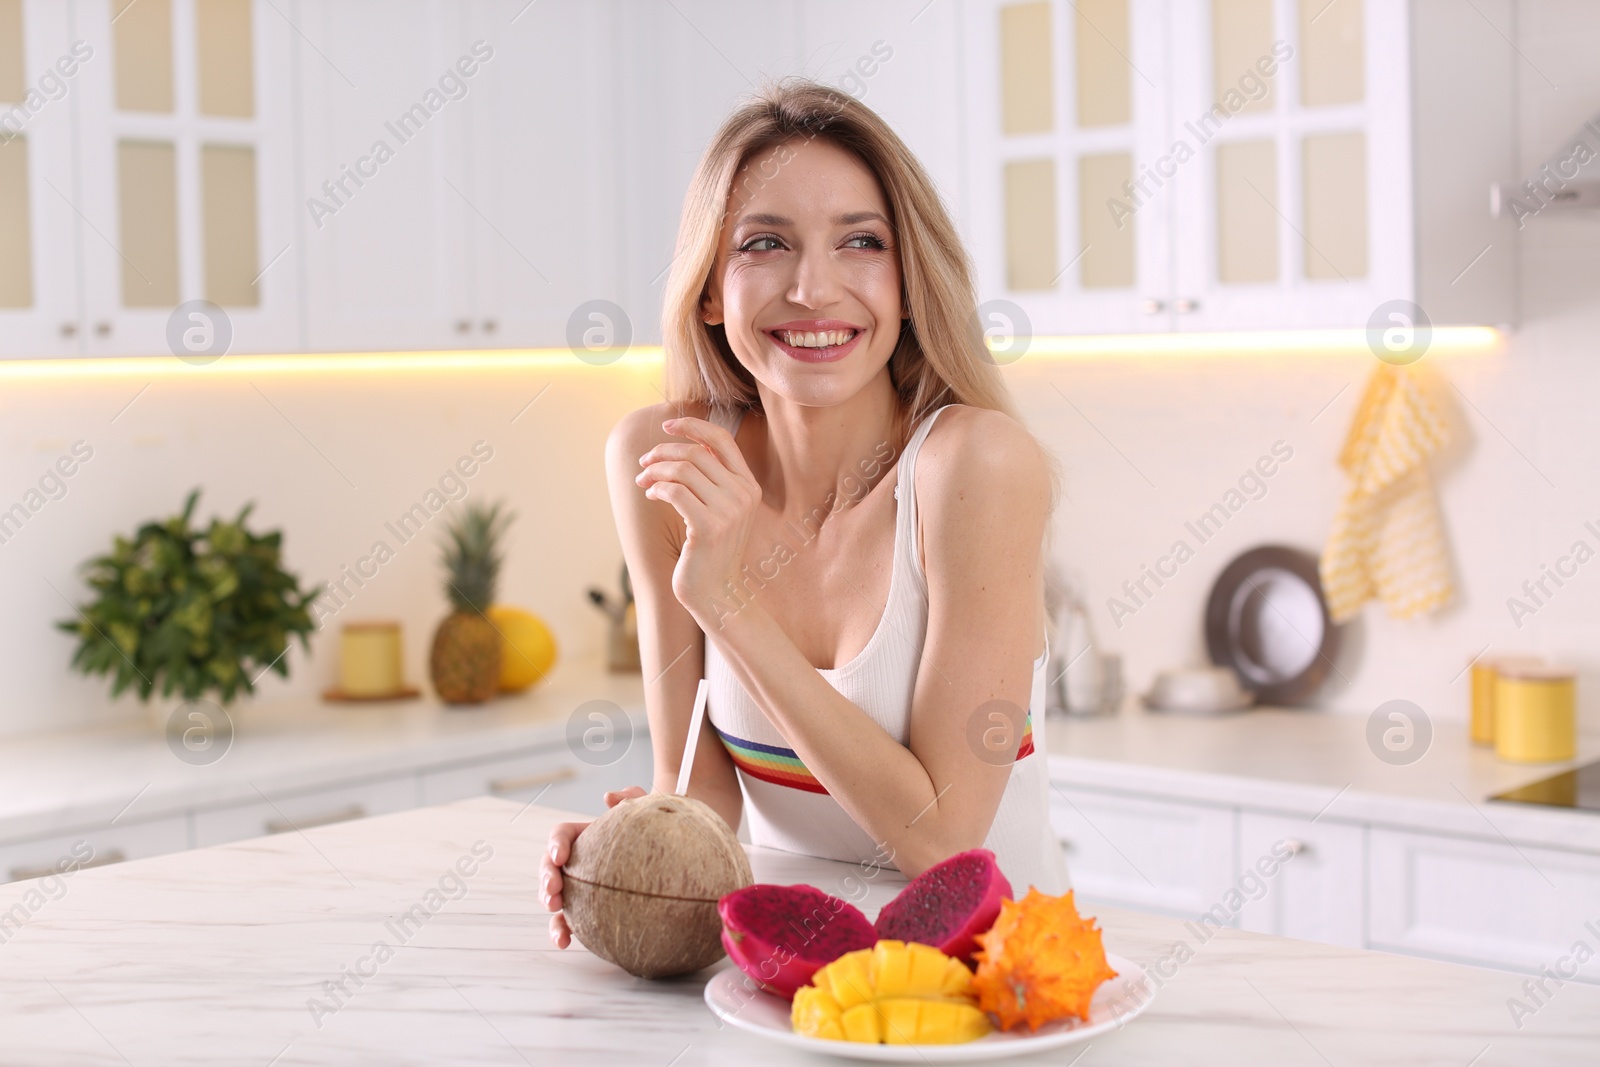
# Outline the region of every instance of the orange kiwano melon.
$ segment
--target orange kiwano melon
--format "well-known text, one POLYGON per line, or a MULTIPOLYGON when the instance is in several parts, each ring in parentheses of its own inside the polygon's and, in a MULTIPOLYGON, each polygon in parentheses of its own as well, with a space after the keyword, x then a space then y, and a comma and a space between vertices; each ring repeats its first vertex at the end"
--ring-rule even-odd
POLYGON ((988 932, 978 935, 977 969, 972 982, 980 1008, 995 1015, 1003 1029, 1010 1030, 1026 1022, 1032 1032, 1041 1025, 1070 1015, 1087 1021, 1094 992, 1103 982, 1118 975, 1107 963, 1100 932, 1092 918, 1084 919, 1078 915, 1071 890, 1061 897, 1048 896, 1031 887, 1023 901, 1004 900, 1000 914, 988 932))

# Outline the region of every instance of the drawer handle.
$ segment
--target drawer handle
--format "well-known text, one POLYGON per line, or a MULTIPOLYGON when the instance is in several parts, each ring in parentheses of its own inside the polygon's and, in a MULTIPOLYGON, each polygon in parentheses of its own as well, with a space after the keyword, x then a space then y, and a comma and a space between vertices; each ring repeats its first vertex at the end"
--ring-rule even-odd
POLYGON ((1298 839, 1287 839, 1282 842, 1284 847, 1291 857, 1310 854, 1312 850, 1310 845, 1298 839))
MULTIPOLYGON (((30 880, 61 873, 57 865, 42 865, 31 867, 18 867, 11 870, 10 875, 11 881, 30 880)), ((87 861, 78 864, 68 871, 79 870, 119 863, 126 860, 125 852, 113 849, 96 855, 87 861)))
POLYGON ((1062 838, 1060 841, 1060 847, 1063 852, 1072 852, 1075 848, 1074 843, 1068 839, 1062 838))
POLYGON ((573 780, 578 777, 577 769, 569 765, 551 771, 527 775, 521 777, 492 780, 489 784, 489 791, 496 795, 521 792, 531 788, 563 781, 573 780))
POLYGON ((296 821, 285 818, 269 820, 264 824, 267 834, 277 834, 339 823, 365 817, 366 811, 361 804, 353 804, 346 808, 296 821))

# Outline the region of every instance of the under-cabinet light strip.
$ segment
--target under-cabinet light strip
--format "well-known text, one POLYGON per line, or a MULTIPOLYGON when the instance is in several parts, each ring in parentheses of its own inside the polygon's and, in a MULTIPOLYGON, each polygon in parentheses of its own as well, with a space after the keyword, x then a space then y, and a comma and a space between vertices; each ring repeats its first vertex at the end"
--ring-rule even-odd
MULTIPOLYGON (((197 380, 220 376, 453 372, 582 369, 587 362, 596 366, 659 367, 664 354, 661 346, 635 346, 609 363, 580 360, 571 349, 534 349, 250 355, 230 355, 200 366, 171 356, 0 360, 0 380, 78 380, 92 378, 170 377, 197 380)), ((1221 333, 1168 333, 1037 337, 1029 339, 1018 362, 1006 361, 1007 343, 991 339, 990 344, 1003 366, 1067 359, 1162 356, 1261 356, 1307 354, 1358 354, 1372 351, 1365 329, 1268 331, 1221 333)), ((1431 355, 1474 355, 1500 351, 1504 334, 1492 327, 1434 327, 1427 351, 1431 355)))

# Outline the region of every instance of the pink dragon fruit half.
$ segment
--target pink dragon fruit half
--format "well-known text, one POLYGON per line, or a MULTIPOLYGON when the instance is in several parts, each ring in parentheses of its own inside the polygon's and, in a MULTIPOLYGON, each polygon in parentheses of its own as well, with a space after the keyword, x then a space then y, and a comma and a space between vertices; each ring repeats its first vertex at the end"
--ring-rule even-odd
POLYGON ((817 970, 846 953, 874 945, 878 936, 871 922, 852 904, 807 885, 756 884, 727 894, 719 900, 718 909, 723 925, 721 940, 728 955, 742 971, 766 991, 791 1000, 797 989, 808 984, 817 970))
POLYGON ((995 855, 988 849, 973 849, 953 856, 917 875, 879 914, 875 926, 877 937, 927 944, 970 964, 977 947, 976 936, 987 931, 999 916, 1002 900, 1012 898, 1012 886, 998 867, 995 855))

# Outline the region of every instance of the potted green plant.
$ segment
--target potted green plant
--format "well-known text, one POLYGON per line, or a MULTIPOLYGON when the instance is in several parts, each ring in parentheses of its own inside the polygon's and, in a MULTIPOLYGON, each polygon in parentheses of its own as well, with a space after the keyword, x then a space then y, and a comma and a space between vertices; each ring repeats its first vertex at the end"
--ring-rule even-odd
POLYGON ((269 669, 286 678, 289 672, 285 656, 292 635, 309 651, 307 635, 314 627, 308 608, 320 589, 300 590, 297 577, 281 568, 281 531, 255 534, 244 525, 254 503, 245 505, 232 522, 214 518, 204 530, 189 525, 201 490, 189 493, 181 514, 142 525, 131 539, 117 535, 111 551, 84 564, 88 584, 98 596, 77 608, 77 617, 57 621, 56 627, 80 638, 71 666, 87 675, 111 675, 113 697, 133 686, 146 703, 159 686, 163 698, 178 693, 187 701, 212 695, 226 706, 242 691, 252 693, 255 681, 269 669))

